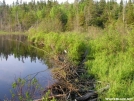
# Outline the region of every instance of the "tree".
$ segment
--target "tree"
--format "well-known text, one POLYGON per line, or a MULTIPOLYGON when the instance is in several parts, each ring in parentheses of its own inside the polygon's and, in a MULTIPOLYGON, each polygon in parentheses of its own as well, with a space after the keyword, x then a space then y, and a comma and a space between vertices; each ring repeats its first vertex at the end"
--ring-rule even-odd
POLYGON ((34 12, 30 12, 26 13, 22 21, 22 25, 24 30, 28 30, 36 21, 36 14, 35 16, 34 12))
POLYGON ((133 4, 131 0, 129 0, 126 6, 126 15, 125 13, 126 19, 126 23, 129 24, 134 24, 134 8, 133 4))

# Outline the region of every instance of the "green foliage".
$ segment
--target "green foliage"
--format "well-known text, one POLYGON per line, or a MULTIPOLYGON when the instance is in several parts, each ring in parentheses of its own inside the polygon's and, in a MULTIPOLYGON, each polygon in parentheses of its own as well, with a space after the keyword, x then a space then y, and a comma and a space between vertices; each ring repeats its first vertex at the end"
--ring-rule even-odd
POLYGON ((56 32, 69 31, 74 31, 72 30, 79 31, 87 31, 88 27, 92 26, 96 26, 102 28, 108 27, 106 26, 110 24, 110 23, 117 22, 120 20, 124 23, 128 25, 133 25, 134 20, 134 12, 133 14, 134 6, 134 2, 130 1, 128 2, 124 5, 122 0, 120 4, 115 1, 116 0, 111 0, 106 2, 106 0, 101 0, 97 2, 93 0, 80 0, 78 3, 77 1, 72 4, 70 4, 67 2, 60 4, 56 1, 52 1, 48 0, 47 2, 41 1, 36 3, 32 1, 27 4, 27 3, 18 4, 14 4, 11 6, 4 4, 0 6, 0 17, 1 21, 0 30, 17 31, 25 31, 32 27, 33 26, 38 29, 40 30, 40 29, 46 32, 50 32, 52 31, 56 32))
POLYGON ((132 3, 133 2, 129 2, 127 5, 126 10, 127 10, 126 15, 126 23, 130 25, 130 24, 134 24, 134 14, 133 10, 134 12, 134 7, 132 3))
POLYGON ((26 13, 24 16, 23 20, 22 21, 22 26, 25 27, 23 28, 27 30, 28 29, 35 23, 36 19, 36 17, 33 12, 28 12, 30 13, 26 13))
POLYGON ((85 66, 87 70, 89 75, 83 75, 83 79, 85 77, 93 77, 105 84, 100 85, 102 86, 98 85, 96 87, 97 90, 104 86, 106 83, 110 84, 110 89, 104 94, 106 95, 99 96, 103 99, 105 99, 105 97, 114 97, 125 98, 123 97, 129 98, 127 97, 132 98, 134 90, 133 91, 134 84, 133 79, 134 81, 134 67, 133 69, 134 63, 133 64, 134 48, 133 49, 134 42, 134 31, 130 28, 128 32, 124 34, 120 29, 117 29, 117 26, 112 26, 104 30, 100 36, 93 39, 86 34, 82 35, 83 34, 69 33, 48 33, 44 33, 42 32, 29 35, 29 40, 34 40, 31 38, 34 38, 36 43, 39 44, 42 42, 44 43, 44 50, 46 50, 49 54, 49 55, 54 57, 55 56, 63 55, 63 53, 66 57, 68 61, 69 59, 73 64, 78 65, 82 59, 82 56, 86 53, 87 49, 89 51, 86 56, 86 59, 85 66), (65 55, 64 50, 68 51, 65 55))
MULTIPOLYGON (((106 29, 102 32, 103 34, 96 38, 91 40, 87 34, 84 35, 76 33, 53 33, 55 32, 48 33, 44 33, 42 32, 29 35, 29 40, 33 41, 39 45, 42 41, 44 44, 44 48, 42 48, 48 52, 50 57, 65 55, 66 59, 73 63, 73 64, 78 65, 82 59, 82 56, 86 54, 87 49, 89 51, 86 56, 86 59, 85 66, 88 71, 89 76, 88 74, 84 75, 84 77, 93 77, 102 82, 110 84, 110 89, 106 92, 105 96, 99 96, 103 99, 106 97, 127 97, 133 97, 133 87, 134 81, 133 83, 134 75, 134 67, 133 69, 134 63, 133 64, 134 58, 133 60, 134 52, 134 47, 133 49, 134 42, 133 38, 134 38, 133 32, 134 32, 133 30, 129 31, 129 33, 128 34, 124 34, 120 33, 117 29, 115 31, 115 27, 108 28, 110 29, 106 29), (63 53, 66 49, 67 53, 63 53), (126 95, 126 92, 130 92, 128 93, 126 95)), ((104 85, 100 85, 102 86, 97 86, 96 90, 97 89, 98 89, 104 85)))
POLYGON ((101 96, 103 100, 105 97, 112 98, 117 98, 115 97, 122 98, 132 98, 133 96, 132 92, 133 94, 134 74, 134 70, 133 66, 134 66, 133 60, 134 62, 133 56, 134 56, 132 51, 133 49, 132 43, 134 45, 132 40, 131 39, 133 35, 129 31, 128 35, 123 35, 120 33, 116 33, 118 32, 114 30, 111 30, 104 32, 104 34, 100 37, 94 40, 91 40, 89 44, 91 45, 91 52, 87 58, 88 61, 85 63, 86 67, 88 70, 89 74, 91 74, 95 76, 95 78, 96 78, 101 81, 101 82, 110 84, 110 88, 106 94, 104 95, 106 96, 101 96), (91 54, 94 58, 92 61, 90 58, 91 54))
POLYGON ((85 22, 85 18, 83 13, 82 12, 79 16, 79 22, 80 26, 84 26, 85 22))
POLYGON ((54 33, 50 32, 52 33, 39 33, 32 36, 29 35, 29 40, 30 40, 38 44, 42 43, 43 41, 44 45, 44 48, 47 52, 52 54, 53 55, 59 55, 64 54, 64 50, 68 51, 67 52, 67 58, 75 64, 77 64, 81 61, 82 57, 86 50, 86 42, 83 35, 73 33, 69 33, 63 34, 54 33))
POLYGON ((50 91, 49 91, 44 95, 46 96, 42 97, 42 101, 58 101, 54 98, 50 100, 49 98, 50 92, 50 91))
POLYGON ((20 78, 19 78, 14 82, 13 81, 12 86, 13 90, 10 90, 11 96, 12 94, 12 99, 22 101, 32 101, 36 95, 39 89, 40 92, 41 90, 41 89, 36 78, 34 78, 30 80, 27 81, 27 80, 20 78))
MULTIPOLYGON (((87 60, 85 64, 88 71, 90 75, 103 82, 110 83, 111 87, 105 96, 110 97, 132 97, 134 86, 134 70, 133 66, 134 66, 133 60, 134 52, 134 33, 133 27, 134 21, 134 4, 131 0, 124 5, 122 0, 120 4, 119 4, 113 0, 108 1, 102 0, 95 2, 92 0, 82 0, 78 2, 77 1, 72 4, 67 3, 59 4, 57 2, 48 0, 48 3, 42 2, 37 2, 37 4, 32 3, 9 6, 5 5, 5 4, 0 6, 0 19, 1 23, 0 28, 2 30, 16 31, 19 27, 17 26, 21 26, 23 31, 29 29, 28 33, 29 40, 37 44, 42 44, 44 45, 43 49, 52 57, 56 56, 63 55, 71 62, 76 65, 81 61, 86 50, 90 50, 86 58, 87 60), (91 33, 89 29, 90 26, 95 26, 105 28, 102 35, 92 40, 88 40, 90 39, 88 35, 86 36, 74 33, 59 33, 65 31, 72 31, 77 29, 77 31, 86 31, 91 33), (67 50, 67 53, 63 52, 67 50)), ((19 78, 17 82, 24 86, 26 82, 19 78)), ((15 88, 17 87, 17 83, 13 83, 12 87, 15 88)), ((25 92, 27 99, 30 93, 25 92)), ((33 83, 34 84, 36 83, 36 79, 33 83)), ((24 99, 20 97, 21 101, 24 99)), ((17 54, 14 55, 17 56, 17 54)))

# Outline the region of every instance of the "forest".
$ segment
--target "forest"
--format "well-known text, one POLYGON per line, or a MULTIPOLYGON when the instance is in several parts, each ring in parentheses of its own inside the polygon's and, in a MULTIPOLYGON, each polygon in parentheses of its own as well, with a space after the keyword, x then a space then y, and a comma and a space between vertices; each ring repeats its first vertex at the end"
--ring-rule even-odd
MULTIPOLYGON (((71 95, 75 94, 77 101, 86 101, 89 99, 95 101, 100 101, 113 100, 134 100, 134 61, 134 9, 134 1, 132 0, 124 1, 126 0, 122 0, 118 4, 116 0, 101 0, 97 1, 93 0, 75 0, 74 3, 70 3, 67 1, 59 4, 57 0, 39 1, 32 0, 29 3, 17 0, 10 5, 8 5, 4 0, 0 4, 0 28, 1 32, 18 32, 25 33, 28 37, 28 41, 38 46, 42 46, 42 48, 49 57, 50 63, 53 61, 54 65, 58 67, 53 70, 54 73, 53 76, 61 82, 51 87, 52 92, 56 87, 61 89, 56 94, 62 95, 62 101, 68 100, 66 98, 72 99, 71 95), (87 94, 89 95, 87 99, 83 100, 87 94), (94 90, 90 92, 89 90, 94 90)), ((49 101, 47 99, 41 101, 49 101)), ((45 99, 45 97, 42 98, 45 99)), ((52 100, 55 101, 55 99, 52 100)))
POLYGON ((88 32, 90 26, 94 26, 102 28, 105 28, 110 25, 115 24, 115 25, 116 27, 118 23, 123 23, 127 25, 133 25, 134 19, 134 14, 133 9, 134 9, 133 5, 134 1, 130 0, 127 2, 123 1, 123 0, 119 3, 116 2, 116 0, 108 0, 106 3, 106 0, 95 1, 93 0, 75 0, 74 3, 70 4, 67 1, 63 3, 59 4, 56 0, 40 1, 35 2, 35 0, 31 0, 29 3, 20 1, 13 2, 13 4, 9 5, 3 0, 4 1, 0 3, 0 28, 1 30, 12 31, 27 31, 29 28, 38 26, 42 31, 47 32, 52 32, 50 31, 58 32, 73 31, 88 32))

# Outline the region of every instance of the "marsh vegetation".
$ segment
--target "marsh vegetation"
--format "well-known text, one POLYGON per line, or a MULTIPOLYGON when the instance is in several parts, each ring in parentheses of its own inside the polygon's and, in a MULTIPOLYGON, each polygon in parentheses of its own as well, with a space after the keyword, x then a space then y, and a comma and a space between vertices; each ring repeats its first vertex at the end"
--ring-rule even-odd
MULTIPOLYGON (((125 2, 122 0, 119 4, 114 0, 110 0, 106 2, 105 0, 96 1, 90 0, 75 0, 72 4, 65 2, 60 4, 56 1, 42 1, 38 2, 32 1, 28 3, 22 2, 21 3, 17 1, 17 2, 10 6, 5 4, 4 1, 0 7, 1 15, 0 19, 1 23, 0 29, 4 31, 15 32, 24 32, 28 37, 27 42, 34 44, 34 48, 37 48, 45 53, 45 56, 51 65, 49 66, 53 67, 51 71, 55 79, 59 81, 44 90, 44 92, 49 92, 42 96, 43 100, 55 100, 55 99, 64 101, 77 99, 78 101, 82 100, 98 100, 105 101, 105 98, 129 98, 133 99, 134 89, 134 39, 133 41, 134 35, 134 5, 133 7, 134 2, 130 0, 125 2)), ((30 50, 31 54, 34 50, 30 50)))

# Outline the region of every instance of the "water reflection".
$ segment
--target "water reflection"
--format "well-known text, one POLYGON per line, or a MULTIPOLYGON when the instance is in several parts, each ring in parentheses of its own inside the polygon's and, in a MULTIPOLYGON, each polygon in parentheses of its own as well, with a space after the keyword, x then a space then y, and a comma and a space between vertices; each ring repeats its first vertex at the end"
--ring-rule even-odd
MULTIPOLYGON (((36 73, 36 72, 45 70, 48 68, 45 62, 44 61, 44 52, 40 50, 33 47, 26 43, 26 36, 22 36, 12 35, 8 36, 4 35, 6 36, 0 36, 0 99, 4 99, 5 94, 7 98, 8 97, 11 97, 9 90, 10 90, 12 82, 13 82, 15 77, 25 77, 30 74, 36 73)), ((44 72, 43 72, 36 76, 36 77, 39 81, 44 87, 44 89, 46 85, 47 86, 48 82, 50 85, 51 79, 52 81, 51 75, 49 70, 48 70, 44 72)))
POLYGON ((28 57, 30 57, 32 63, 33 60, 34 61, 36 62, 36 58, 40 59, 41 61, 43 57, 42 57, 44 53, 42 52, 44 51, 41 51, 32 47, 26 43, 26 36, 18 36, 16 35, 8 36, 4 35, 6 36, 0 36, 0 56, 1 58, 5 58, 7 60, 9 55, 14 55, 14 57, 20 59, 18 60, 24 62, 24 59, 28 57))

